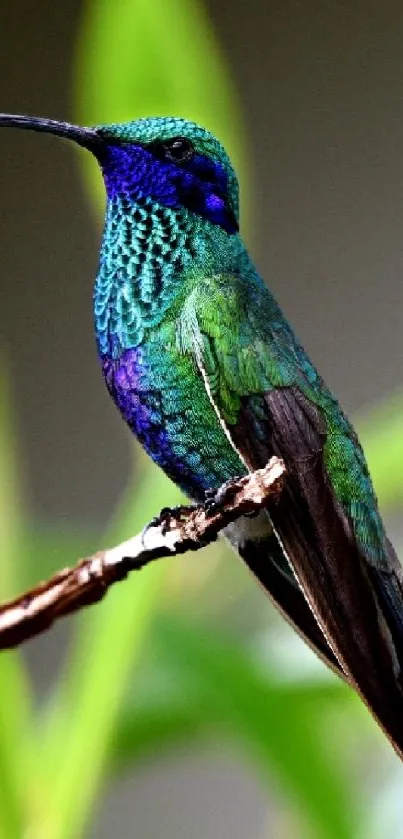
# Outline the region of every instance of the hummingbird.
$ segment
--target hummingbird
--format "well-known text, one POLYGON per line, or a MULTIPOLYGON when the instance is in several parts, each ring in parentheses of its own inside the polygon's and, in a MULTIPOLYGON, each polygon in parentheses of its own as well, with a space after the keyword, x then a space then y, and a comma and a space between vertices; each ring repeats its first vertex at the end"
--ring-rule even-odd
POLYGON ((224 529, 228 539, 280 611, 321 658, 359 693, 399 755, 403 758, 403 576, 401 566, 385 532, 364 454, 354 429, 320 376, 254 265, 239 233, 239 192, 237 176, 223 145, 206 129, 179 117, 154 117, 90 128, 38 117, 1 114, 0 125, 51 133, 73 141, 93 153, 101 168, 107 195, 105 220, 93 300, 95 332, 100 363, 108 391, 121 414, 148 454, 194 503, 229 480, 265 466, 273 455, 283 459, 286 471, 285 485, 277 502, 254 517, 243 517, 224 529))

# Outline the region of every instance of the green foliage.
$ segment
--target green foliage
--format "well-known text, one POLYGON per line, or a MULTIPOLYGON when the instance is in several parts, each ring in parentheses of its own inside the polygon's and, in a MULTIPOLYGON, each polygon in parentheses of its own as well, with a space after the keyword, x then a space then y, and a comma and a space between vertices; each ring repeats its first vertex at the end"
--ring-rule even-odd
MULTIPOLYGON (((240 641, 223 605, 219 613, 212 612, 210 590, 221 583, 211 562, 207 585, 184 579, 187 558, 177 562, 161 561, 117 587, 102 603, 76 618, 67 661, 53 686, 46 707, 40 712, 33 707, 31 683, 23 656, 19 651, 0 655, 0 839, 77 839, 84 836, 94 801, 106 779, 143 760, 185 741, 204 742, 219 733, 233 742, 269 789, 276 785, 295 810, 298 826, 295 838, 353 839, 361 812, 351 785, 351 771, 343 765, 350 755, 348 747, 333 742, 332 725, 338 713, 348 720, 356 742, 366 733, 365 716, 344 685, 322 675, 302 681, 289 673, 287 678, 266 662, 263 666, 252 652, 258 627, 253 620, 240 641), (197 621, 188 614, 185 602, 198 599, 197 621)), ((245 176, 244 135, 237 102, 221 52, 200 6, 187 0, 118 0, 114 4, 94 0, 86 6, 79 42, 75 90, 78 117, 87 123, 127 119, 152 113, 185 115, 205 124, 221 137, 245 176)), ((0 588, 2 599, 97 546, 88 534, 43 532, 24 515, 18 478, 17 450, 7 382, 0 380, 0 526, 3 552, 0 567, 0 588)), ((403 495, 403 453, 400 430, 403 411, 400 400, 387 415, 377 413, 361 423, 381 502, 388 506, 403 495)), ((178 493, 160 473, 137 455, 132 481, 102 542, 106 546, 131 535, 164 506, 178 502, 178 493)), ((195 578, 203 558, 198 554, 191 565, 195 578)))
MULTIPOLYGON (((82 23, 75 74, 75 87, 78 119, 86 124, 95 124, 130 120, 143 116, 177 116, 192 120, 203 125, 219 138, 231 153, 231 158, 243 178, 243 208, 249 181, 245 151, 245 131, 240 115, 240 108, 225 60, 201 3, 191 0, 154 0, 151 4, 144 0, 117 0, 113 3, 92 1, 87 3, 82 23)), ((103 190, 95 166, 89 167, 86 160, 85 173, 91 176, 91 185, 103 199, 103 190)))
MULTIPOLYGON (((17 651, 0 656, 0 837, 16 837, 22 835, 24 801, 24 787, 27 776, 26 753, 25 746, 30 741, 30 716, 31 694, 28 677, 24 667, 21 653, 17 651)), ((19 573, 24 553, 24 524, 20 508, 17 478, 16 448, 13 429, 14 423, 10 408, 10 394, 4 370, 0 370, 0 527, 3 555, 0 565, 0 591, 2 599, 11 595, 18 589, 19 573)))
MULTIPOLYGON (((267 664, 263 676, 243 652, 212 634, 198 630, 171 618, 160 631, 165 655, 173 662, 190 685, 193 694, 205 696, 215 721, 242 743, 251 759, 255 760, 267 782, 275 776, 292 801, 298 802, 305 817, 310 817, 317 830, 317 836, 341 839, 351 837, 352 803, 342 780, 342 773, 331 762, 320 735, 318 698, 324 686, 280 684, 267 664)), ((334 686, 331 682, 324 700, 336 702, 345 698, 345 692, 341 684, 334 686)), ((189 694, 189 685, 185 684, 184 689, 189 694)))
POLYGON ((358 420, 357 426, 363 446, 366 452, 371 473, 380 502, 385 509, 401 506, 403 502, 403 479, 402 475, 403 455, 403 393, 396 393, 376 407, 363 418, 358 420))

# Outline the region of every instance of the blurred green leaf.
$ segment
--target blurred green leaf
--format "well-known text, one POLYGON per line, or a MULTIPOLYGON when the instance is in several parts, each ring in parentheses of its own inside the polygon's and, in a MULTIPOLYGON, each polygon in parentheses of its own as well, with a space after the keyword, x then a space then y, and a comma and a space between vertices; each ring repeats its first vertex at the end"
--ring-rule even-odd
POLYGON ((12 411, 12 396, 10 384, 6 374, 5 367, 0 367, 0 528, 2 551, 2 560, 0 564, 0 596, 4 598, 17 594, 21 564, 21 553, 25 545, 25 538, 23 512, 21 508, 21 488, 19 484, 19 471, 17 459, 17 450, 15 420, 12 411))
MULTIPOLYGON (((129 120, 148 115, 166 115, 181 116, 203 124, 219 137, 226 146, 242 178, 242 203, 245 210, 250 181, 245 150, 245 131, 238 98, 223 54, 210 24, 203 4, 192 0, 117 0, 113 3, 99 0, 86 3, 78 46, 78 59, 75 70, 75 98, 78 118, 88 124, 129 120)), ((85 176, 90 177, 91 187, 103 204, 103 188, 95 166, 86 165, 85 176)))
POLYGON ((381 404, 376 406, 357 420, 357 426, 362 444, 364 448, 378 497, 383 508, 390 507, 403 503, 403 395, 399 393, 388 398, 381 404))
POLYGON ((172 748, 176 748, 183 742, 194 742, 201 739, 205 739, 213 724, 211 719, 206 719, 206 709, 201 697, 191 705, 180 700, 171 703, 153 704, 147 703, 141 708, 125 710, 121 713, 114 732, 110 753, 109 771, 118 772, 127 769, 137 762, 153 755, 161 755, 163 751, 172 748))
MULTIPOLYGON (((166 653, 166 642, 162 645, 162 655, 154 666, 158 668, 158 678, 151 682, 145 678, 141 691, 131 691, 131 701, 127 701, 117 722, 112 741, 110 755, 110 768, 113 772, 120 771, 154 753, 160 754, 163 749, 175 748, 184 742, 204 741, 223 729, 221 713, 217 714, 216 703, 211 697, 209 683, 206 690, 202 679, 194 679, 194 667, 183 666, 182 657, 166 653)), ((274 695, 278 704, 286 707, 289 702, 297 703, 302 714, 312 714, 312 708, 317 715, 326 715, 330 709, 348 708, 351 695, 341 681, 335 679, 330 681, 286 682, 276 681, 269 672, 269 681, 266 670, 264 676, 260 676, 260 689, 274 695)), ((188 626, 180 624, 174 627, 177 632, 187 634, 188 626)), ((161 631, 157 622, 156 632, 159 637, 161 631)), ((257 671, 254 678, 259 679, 257 671)))
POLYGON ((301 813, 310 819, 319 839, 352 839, 355 820, 353 801, 348 794, 340 766, 332 763, 330 751, 323 742, 323 730, 318 724, 318 708, 312 697, 307 701, 307 693, 298 688, 290 690, 270 681, 269 670, 264 682, 251 663, 232 646, 224 644, 214 636, 202 635, 172 619, 166 619, 159 635, 165 653, 192 677, 198 691, 202 691, 214 705, 215 718, 243 743, 244 747, 259 763, 266 778, 276 776, 290 796, 302 808, 301 813))
MULTIPOLYGON (((49 782, 51 794, 43 836, 59 839, 80 835, 106 768, 105 764, 124 692, 130 677, 135 680, 135 674, 152 620, 160 598, 161 588, 167 569, 166 563, 160 562, 127 580, 115 590, 109 593, 107 599, 77 619, 75 641, 64 677, 54 696, 48 717, 45 760, 49 770, 49 782), (85 765, 85 772, 79 771, 85 765)), ((147 468, 129 488, 116 522, 105 539, 104 545, 114 544, 140 530, 169 496, 174 504, 178 495, 166 478, 155 469, 147 468)))
POLYGON ((71 522, 67 522, 61 527, 51 523, 47 524, 25 520, 25 547, 22 557, 23 561, 21 571, 19 589, 26 590, 36 584, 38 580, 50 577, 56 570, 76 563, 79 557, 87 556, 99 547, 100 534, 98 530, 83 527, 81 523, 75 527, 71 522))
MULTIPOLYGON (((31 734, 30 730, 31 690, 22 655, 18 650, 12 653, 3 653, 0 657, 0 835, 10 839, 20 839, 23 833, 23 826, 27 805, 25 798, 30 760, 31 734)), ((0 527, 2 554, 0 565, 0 598, 4 599, 17 593, 20 585, 22 556, 25 548, 23 513, 21 509, 18 473, 15 422, 11 408, 12 397, 4 366, 0 370, 0 527)))

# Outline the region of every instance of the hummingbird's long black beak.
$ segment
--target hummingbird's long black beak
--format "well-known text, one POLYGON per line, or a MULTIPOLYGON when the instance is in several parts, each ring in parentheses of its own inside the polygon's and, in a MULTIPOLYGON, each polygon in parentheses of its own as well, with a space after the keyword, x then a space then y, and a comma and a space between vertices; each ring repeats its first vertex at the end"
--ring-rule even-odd
POLYGON ((33 117, 22 115, 0 114, 0 127, 9 127, 18 128, 54 134, 71 140, 84 147, 96 155, 101 149, 104 144, 96 129, 78 126, 69 123, 45 118, 33 117))

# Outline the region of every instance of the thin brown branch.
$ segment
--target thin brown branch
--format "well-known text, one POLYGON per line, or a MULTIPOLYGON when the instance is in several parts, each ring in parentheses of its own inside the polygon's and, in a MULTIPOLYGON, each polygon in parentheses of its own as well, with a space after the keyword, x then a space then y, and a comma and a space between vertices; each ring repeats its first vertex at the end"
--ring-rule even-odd
POLYGON ((266 467, 247 476, 227 483, 221 487, 213 498, 204 504, 193 507, 184 507, 163 511, 158 518, 149 523, 141 533, 114 548, 101 551, 78 562, 76 566, 62 570, 53 577, 17 598, 0 606, 0 650, 14 647, 49 628, 55 620, 101 600, 112 584, 126 578, 130 571, 137 570, 157 559, 199 549, 213 541, 224 527, 242 515, 253 513, 266 506, 280 495, 286 470, 281 460, 273 457, 266 467))

